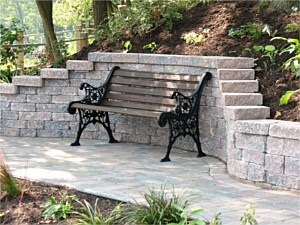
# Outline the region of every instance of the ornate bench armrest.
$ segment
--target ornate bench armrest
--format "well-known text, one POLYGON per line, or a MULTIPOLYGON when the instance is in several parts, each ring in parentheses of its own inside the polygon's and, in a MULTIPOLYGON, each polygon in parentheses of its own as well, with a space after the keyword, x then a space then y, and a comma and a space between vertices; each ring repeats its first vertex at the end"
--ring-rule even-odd
POLYGON ((85 90, 85 95, 84 97, 81 101, 81 103, 88 104, 97 105, 101 105, 102 101, 103 103, 105 93, 107 88, 107 85, 103 85, 98 87, 94 87, 91 85, 87 83, 82 83, 80 87, 80 90, 85 90))

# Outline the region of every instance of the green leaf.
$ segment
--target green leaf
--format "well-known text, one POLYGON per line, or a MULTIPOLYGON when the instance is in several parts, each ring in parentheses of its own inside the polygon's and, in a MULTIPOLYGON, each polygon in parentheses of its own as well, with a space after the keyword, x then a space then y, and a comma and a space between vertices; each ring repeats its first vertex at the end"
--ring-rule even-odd
POLYGON ((206 222, 202 220, 194 220, 190 221, 189 225, 206 225, 206 222))
POLYGON ((270 52, 272 52, 276 50, 276 47, 273 45, 266 45, 265 47, 265 51, 270 52))
POLYGON ((190 214, 192 216, 200 214, 205 210, 203 209, 195 209, 197 210, 193 210, 190 214))
POLYGON ((300 89, 293 91, 288 91, 281 97, 279 105, 281 106, 284 105, 288 104, 289 101, 292 95, 298 92, 300 92, 300 89))
POLYGON ((253 46, 254 51, 256 52, 263 51, 264 50, 264 46, 258 45, 260 46, 255 46, 257 45, 253 46))

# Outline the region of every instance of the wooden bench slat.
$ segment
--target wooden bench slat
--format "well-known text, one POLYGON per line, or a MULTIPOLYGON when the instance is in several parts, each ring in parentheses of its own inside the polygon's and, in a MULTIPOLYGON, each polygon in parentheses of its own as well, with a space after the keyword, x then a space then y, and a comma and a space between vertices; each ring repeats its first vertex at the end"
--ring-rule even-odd
MULTIPOLYGON (((144 95, 161 96, 168 97, 170 98, 174 91, 168 90, 162 90, 150 88, 140 88, 136 87, 122 86, 114 84, 111 84, 109 88, 110 91, 118 92, 123 93, 131 93, 144 95)), ((189 96, 193 94, 193 92, 187 91, 186 91, 183 93, 187 96, 189 96)))
POLYGON ((88 105, 80 103, 74 103, 72 106, 72 108, 88 109, 98 111, 109 112, 113 113, 117 113, 125 115, 131 115, 144 117, 148 117, 155 118, 161 114, 161 112, 157 112, 145 110, 141 110, 128 108, 122 108, 110 106, 104 106, 88 105))
POLYGON ((174 108, 174 106, 171 107, 159 105, 149 104, 142 104, 130 102, 126 102, 112 101, 106 101, 104 105, 103 103, 103 106, 110 106, 121 107, 125 107, 135 109, 142 109, 152 111, 165 112, 169 112, 173 110, 174 108))
POLYGON ((117 76, 131 77, 138 78, 158 79, 161 80, 184 81, 197 82, 197 83, 201 81, 202 77, 202 76, 193 75, 175 74, 170 74, 166 73, 164 74, 158 73, 144 72, 125 70, 120 70, 122 69, 115 71, 114 75, 117 76))
POLYGON ((112 83, 119 84, 130 85, 134 85, 142 87, 149 87, 164 88, 176 90, 180 89, 187 90, 194 90, 197 88, 198 84, 199 83, 178 83, 161 81, 153 80, 155 81, 145 80, 142 81, 138 79, 129 79, 117 77, 113 77, 111 81, 112 83))
POLYGON ((175 99, 154 97, 150 97, 139 95, 122 94, 114 93, 111 92, 106 95, 107 99, 112 99, 121 100, 129 102, 131 101, 136 102, 154 103, 158 104, 169 105, 173 105, 173 107, 176 103, 175 99))

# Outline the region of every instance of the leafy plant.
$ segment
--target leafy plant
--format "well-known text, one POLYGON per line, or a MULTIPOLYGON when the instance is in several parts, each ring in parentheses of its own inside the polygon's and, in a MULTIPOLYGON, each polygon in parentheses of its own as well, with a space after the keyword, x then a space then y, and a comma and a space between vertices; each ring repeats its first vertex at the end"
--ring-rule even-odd
POLYGON ((289 23, 291 24, 287 24, 285 27, 285 32, 290 33, 295 33, 300 31, 300 25, 296 23, 289 23))
POLYGON ((195 44, 195 45, 205 41, 206 39, 204 35, 202 34, 198 34, 194 32, 192 32, 185 34, 183 37, 183 38, 186 42, 188 44, 195 44))
POLYGON ((79 203, 82 207, 82 208, 81 212, 74 212, 79 218, 76 219, 76 225, 109 225, 116 224, 116 222, 120 215, 120 205, 116 206, 116 207, 111 213, 107 215, 103 215, 101 212, 99 206, 98 208, 98 203, 99 199, 97 198, 95 202, 94 207, 89 203, 85 200, 84 199, 84 203, 79 202, 79 203))
POLYGON ((195 216, 200 214, 204 211, 203 209, 199 209, 188 212, 186 208, 183 208, 178 205, 173 206, 182 213, 180 214, 181 218, 181 221, 177 223, 168 223, 168 225, 206 225, 207 223, 206 221, 197 219, 191 219, 192 216, 195 216))
POLYGON ((296 73, 296 77, 300 77, 300 46, 299 39, 294 38, 276 37, 272 39, 271 40, 271 41, 276 40, 282 40, 287 42, 287 43, 281 50, 279 54, 281 55, 285 53, 294 54, 294 56, 290 58, 282 64, 284 69, 289 69, 293 72, 296 73))
POLYGON ((73 201, 77 199, 75 195, 67 196, 66 197, 66 193, 63 193, 63 194, 60 201, 56 200, 52 195, 46 203, 41 206, 44 208, 46 208, 44 212, 43 213, 43 217, 44 215, 45 219, 52 218, 56 220, 63 219, 67 219, 67 218, 73 211, 73 201))
POLYGON ((136 204, 132 205, 121 210, 121 221, 125 221, 128 224, 155 224, 159 225, 162 224, 173 223, 171 222, 177 223, 181 221, 181 212, 178 207, 185 209, 188 205, 188 201, 184 197, 184 195, 176 195, 174 190, 168 195, 165 190, 165 186, 162 186, 160 191, 155 191, 151 188, 148 193, 144 194, 145 199, 146 201, 146 205, 136 204))
POLYGON ((271 27, 267 24, 265 24, 261 22, 249 22, 248 24, 242 25, 238 28, 234 29, 232 27, 229 31, 228 35, 231 37, 235 37, 242 38, 246 37, 249 39, 254 40, 258 40, 262 38, 265 33, 266 33, 270 36, 274 36, 276 33, 276 31, 274 32, 271 31, 271 27))
POLYGON ((63 62, 65 62, 68 57, 68 47, 66 43, 65 44, 65 39, 63 38, 61 39, 57 42, 55 44, 53 48, 54 52, 57 48, 59 50, 58 52, 60 53, 59 57, 55 60, 53 61, 53 65, 51 65, 55 68, 60 68, 63 62))
POLYGON ((12 175, 10 171, 8 166, 2 161, 1 160, 0 171, 0 189, 6 192, 8 196, 16 197, 21 195, 22 193, 22 186, 18 184, 14 177, 12 175))
POLYGON ((292 96, 293 95, 299 92, 300 92, 300 89, 293 91, 288 91, 280 98, 280 102, 279 104, 280 106, 288 104, 289 101, 292 96))
POLYGON ((124 48, 123 53, 127 53, 132 50, 132 45, 130 41, 131 40, 129 40, 125 42, 123 46, 124 48))
POLYGON ((148 44, 143 46, 143 49, 147 49, 151 51, 152 52, 155 50, 157 46, 155 42, 152 42, 148 44))
POLYGON ((17 61, 19 51, 20 52, 24 52, 25 55, 31 52, 32 52, 34 47, 32 45, 26 46, 12 47, 13 44, 21 38, 21 33, 25 31, 25 28, 18 25, 19 21, 17 19, 13 19, 8 27, 3 26, 5 25, 0 24, 0 82, 11 82, 13 76, 18 74, 17 61))
POLYGON ((253 205, 249 204, 246 207, 246 212, 244 212, 242 216, 240 218, 240 224, 245 225, 258 225, 258 223, 255 217, 255 209, 251 206, 253 205))
MULTIPOLYGON (((272 45, 268 45, 264 46, 260 45, 256 45, 251 48, 247 48, 243 49, 243 54, 247 53, 245 52, 249 52, 252 54, 262 53, 261 58, 267 57, 270 60, 271 66, 275 66, 276 64, 276 58, 279 52, 279 50, 275 47, 277 46, 272 45)), ((269 66, 265 61, 264 63, 264 70, 266 70, 270 67, 269 66)))

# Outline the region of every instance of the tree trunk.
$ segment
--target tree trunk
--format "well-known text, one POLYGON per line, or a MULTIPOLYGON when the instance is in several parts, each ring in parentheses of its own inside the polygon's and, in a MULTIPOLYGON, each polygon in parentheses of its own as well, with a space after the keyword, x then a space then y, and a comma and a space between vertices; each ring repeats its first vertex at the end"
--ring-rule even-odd
POLYGON ((50 59, 57 60, 60 56, 59 47, 58 49, 56 35, 54 29, 53 19, 52 14, 53 4, 52 0, 36 0, 36 3, 41 17, 43 22, 45 40, 46 44, 46 50, 50 59))
POLYGON ((105 0, 103 1, 93 0, 93 4, 94 22, 94 27, 96 30, 99 29, 100 26, 107 24, 108 20, 108 18, 109 12, 112 6, 111 1, 105 0))

